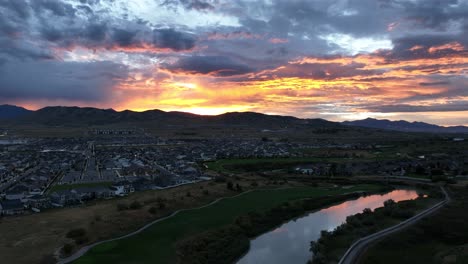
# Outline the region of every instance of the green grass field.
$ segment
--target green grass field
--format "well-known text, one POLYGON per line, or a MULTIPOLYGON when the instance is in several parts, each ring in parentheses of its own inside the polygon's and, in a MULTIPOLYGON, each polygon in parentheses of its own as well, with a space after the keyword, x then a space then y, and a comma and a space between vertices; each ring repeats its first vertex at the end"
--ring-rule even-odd
POLYGON ((317 188, 307 187, 271 190, 258 190, 233 198, 228 198, 208 207, 182 212, 173 217, 155 224, 140 234, 128 238, 99 245, 91 250, 81 258, 74 262, 78 264, 105 263, 156 263, 160 264, 167 263, 171 264, 176 262, 175 243, 179 240, 198 233, 209 230, 218 228, 231 223, 239 216, 252 211, 264 211, 275 207, 284 202, 294 200, 306 198, 316 198, 328 195, 334 195, 357 191, 375 191, 381 188, 377 185, 358 185, 348 189, 337 188, 328 190, 323 188, 317 188))
POLYGON ((366 162, 387 160, 391 159, 389 156, 381 155, 379 156, 355 157, 354 158, 340 157, 308 157, 286 158, 257 158, 235 159, 223 159, 211 162, 206 162, 208 169, 219 172, 226 173, 269 170, 284 169, 289 169, 295 166, 303 164, 320 163, 320 162, 327 163, 334 163, 338 164, 350 162, 366 162))
POLYGON ((242 169, 249 168, 249 170, 274 169, 285 168, 301 164, 308 163, 322 162, 326 160, 331 161, 338 161, 341 159, 325 159, 313 157, 307 157, 303 158, 260 158, 238 159, 225 159, 219 160, 212 162, 207 162, 208 169, 213 170, 219 172, 229 173, 242 171, 242 169))

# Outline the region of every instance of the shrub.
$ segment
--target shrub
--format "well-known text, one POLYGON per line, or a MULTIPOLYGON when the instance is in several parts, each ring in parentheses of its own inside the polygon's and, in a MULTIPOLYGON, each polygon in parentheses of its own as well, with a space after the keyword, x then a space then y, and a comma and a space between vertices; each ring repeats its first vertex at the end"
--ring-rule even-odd
POLYGON ((395 205, 396 203, 394 200, 390 199, 384 202, 384 207, 391 207, 395 205))
POLYGON ((74 240, 77 245, 81 245, 87 243, 89 240, 90 239, 86 236, 82 236, 74 238, 74 240))
POLYGON ((214 181, 217 183, 222 183, 226 182, 226 178, 225 177, 217 176, 219 177, 215 177, 214 181))
POLYGON ((49 255, 44 255, 41 259, 39 263, 40 264, 53 264, 57 263, 57 261, 55 257, 51 254, 47 254, 49 255))
POLYGON ((86 230, 83 228, 75 228, 77 229, 73 229, 69 231, 66 235, 67 238, 74 238, 81 237, 86 235, 86 230))
POLYGON ((124 203, 118 203, 117 206, 117 210, 120 211, 126 210, 128 209, 128 205, 124 203))
POLYGON ((65 244, 62 248, 62 252, 66 255, 70 255, 72 252, 74 248, 74 245, 72 244, 66 243, 68 244, 65 244))
POLYGON ((148 212, 152 214, 156 214, 157 212, 157 208, 156 207, 153 207, 149 208, 148 212))
POLYGON ((142 205, 139 201, 133 201, 130 205, 130 209, 134 210, 139 209, 143 206, 142 205))

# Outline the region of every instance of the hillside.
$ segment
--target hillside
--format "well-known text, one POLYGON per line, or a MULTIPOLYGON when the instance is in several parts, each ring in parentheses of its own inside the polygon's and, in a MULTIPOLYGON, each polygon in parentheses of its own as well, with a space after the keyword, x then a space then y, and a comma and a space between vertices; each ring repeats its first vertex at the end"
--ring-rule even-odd
POLYGON ((0 119, 8 119, 17 118, 28 114, 32 112, 31 111, 21 107, 10 105, 0 105, 0 119))
POLYGON ((319 127, 340 127, 340 124, 320 119, 300 119, 295 117, 287 116, 269 115, 251 112, 235 112, 212 116, 205 116, 182 112, 167 112, 159 110, 150 110, 142 112, 136 112, 128 110, 122 111, 116 111, 112 109, 106 109, 71 107, 46 107, 36 111, 32 111, 11 121, 12 124, 34 124, 50 126, 86 126, 116 124, 133 124, 150 123, 161 126, 188 125, 219 126, 239 126, 269 128, 286 128, 310 126, 319 127))
POLYGON ((422 122, 410 122, 402 120, 398 121, 382 120, 368 118, 363 120, 349 121, 342 122, 342 124, 353 126, 357 126, 371 128, 391 130, 406 132, 419 132, 442 133, 468 133, 468 127, 462 126, 457 126, 447 127, 439 126, 422 122))

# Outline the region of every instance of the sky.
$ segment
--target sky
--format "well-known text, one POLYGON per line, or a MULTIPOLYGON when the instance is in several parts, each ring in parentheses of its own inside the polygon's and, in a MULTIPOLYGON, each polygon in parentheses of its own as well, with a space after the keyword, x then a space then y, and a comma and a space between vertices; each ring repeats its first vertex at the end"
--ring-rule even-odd
POLYGON ((250 111, 338 121, 371 118, 398 120, 423 121, 443 125, 468 125, 468 0, 132 0, 0 0, 0 104, 13 104, 35 109, 51 105, 84 106, 140 111, 157 109, 210 115, 236 111, 250 111))

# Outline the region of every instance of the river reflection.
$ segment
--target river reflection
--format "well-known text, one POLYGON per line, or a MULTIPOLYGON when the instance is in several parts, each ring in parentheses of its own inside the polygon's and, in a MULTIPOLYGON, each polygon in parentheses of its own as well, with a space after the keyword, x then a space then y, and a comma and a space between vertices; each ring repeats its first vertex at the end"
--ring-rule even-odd
POLYGON ((320 236, 321 229, 330 231, 345 222, 347 216, 356 214, 361 212, 366 208, 374 209, 383 206, 383 202, 389 199, 396 201, 408 200, 417 198, 417 192, 413 190, 396 190, 383 195, 373 195, 360 198, 356 200, 348 201, 321 210, 284 224, 274 230, 260 236, 250 242, 250 250, 243 258, 238 261, 238 264, 261 264, 265 263, 272 264, 282 264, 286 263, 293 264, 305 264, 310 258, 312 253, 309 251, 310 241, 317 240, 320 236))

